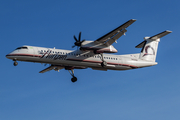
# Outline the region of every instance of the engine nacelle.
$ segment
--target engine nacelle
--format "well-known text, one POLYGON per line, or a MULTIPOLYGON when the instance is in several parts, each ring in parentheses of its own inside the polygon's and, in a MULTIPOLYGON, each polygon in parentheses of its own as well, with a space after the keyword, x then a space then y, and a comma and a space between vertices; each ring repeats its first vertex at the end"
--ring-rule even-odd
POLYGON ((84 41, 81 46, 80 50, 85 50, 83 51, 88 50, 92 50, 95 54, 102 53, 117 53, 118 51, 114 48, 115 47, 111 45, 109 46, 108 46, 102 43, 98 43, 93 41, 84 41))

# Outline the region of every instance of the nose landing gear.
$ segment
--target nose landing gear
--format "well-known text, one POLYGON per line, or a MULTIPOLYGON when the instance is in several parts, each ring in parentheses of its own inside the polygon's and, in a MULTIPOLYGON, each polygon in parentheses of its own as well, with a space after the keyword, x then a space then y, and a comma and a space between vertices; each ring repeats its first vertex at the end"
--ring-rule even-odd
POLYGON ((12 60, 14 61, 13 65, 16 66, 18 65, 18 62, 16 60, 12 60))

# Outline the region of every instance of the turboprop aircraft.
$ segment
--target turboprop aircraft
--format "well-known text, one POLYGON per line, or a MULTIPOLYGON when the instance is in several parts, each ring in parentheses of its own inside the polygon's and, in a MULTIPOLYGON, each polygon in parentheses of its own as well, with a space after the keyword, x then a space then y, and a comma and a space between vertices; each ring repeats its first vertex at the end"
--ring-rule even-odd
POLYGON ((17 61, 35 62, 39 63, 50 64, 50 66, 43 70, 38 73, 44 73, 51 70, 60 71, 58 70, 63 69, 68 70, 72 77, 71 81, 76 83, 77 79, 74 74, 74 69, 82 69, 91 68, 94 70, 105 70, 103 71, 112 70, 126 70, 135 69, 139 68, 152 66, 157 64, 156 59, 158 44, 160 42, 160 38, 172 32, 167 30, 151 37, 145 37, 143 42, 136 46, 136 48, 142 48, 141 52, 137 54, 118 55, 114 55, 111 53, 117 53, 118 51, 114 48, 112 44, 118 40, 118 38, 119 38, 127 32, 126 28, 136 21, 135 19, 131 19, 122 25, 113 30, 105 35, 99 38, 94 41, 81 40, 81 31, 79 34, 78 40, 74 35, 75 42, 73 47, 77 46, 79 48, 76 50, 67 50, 51 48, 40 47, 30 46, 25 45, 21 47, 16 48, 14 51, 6 55, 6 57, 13 60, 14 62, 14 66, 18 65, 17 61))

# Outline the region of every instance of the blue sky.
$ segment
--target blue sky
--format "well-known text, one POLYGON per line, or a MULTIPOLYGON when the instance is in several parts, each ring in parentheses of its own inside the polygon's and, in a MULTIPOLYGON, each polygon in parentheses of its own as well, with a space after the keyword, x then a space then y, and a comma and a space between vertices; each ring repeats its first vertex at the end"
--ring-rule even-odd
POLYGON ((140 0, 136 1, 132 0, 112 0, 96 1, 90 0, 85 1, 79 0, 75 1, 71 0, 61 1, 54 0, 48 1, 46 0, 42 1, 32 0, 28 1, 18 0, 14 1, 8 0, 0 0, 0 23, 1 59, 0 102, 0 120, 37 120, 41 119, 46 120, 59 119, 64 120, 71 119, 85 120, 100 119, 107 120, 111 119, 136 120, 162 120, 167 120, 171 119, 176 120, 180 120, 180 96, 179 51, 179 41, 180 9, 178 0, 169 1, 165 0, 140 0), (42 74, 38 73, 46 66, 36 63, 19 62, 18 66, 14 67, 13 62, 4 56, 16 48, 23 45, 27 45, 66 49, 70 49, 74 42, 73 35, 77 35, 82 30, 82 39, 91 40, 95 40, 130 19, 138 19, 127 30, 126 36, 123 36, 119 39, 117 44, 112 44, 119 50, 118 54, 139 53, 141 50, 134 47, 141 42, 145 36, 151 36, 166 30, 172 30, 172 33, 162 38, 159 45, 157 59, 158 65, 151 67, 127 71, 97 71, 89 69, 81 70, 75 70, 75 75, 79 78, 75 84, 70 82, 71 77, 68 71, 62 70, 59 72, 52 71, 42 74))

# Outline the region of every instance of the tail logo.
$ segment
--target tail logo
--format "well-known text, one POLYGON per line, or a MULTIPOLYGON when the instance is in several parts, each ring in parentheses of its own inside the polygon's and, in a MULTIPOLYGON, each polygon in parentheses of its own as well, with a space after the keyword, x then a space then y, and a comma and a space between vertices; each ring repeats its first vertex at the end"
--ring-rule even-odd
POLYGON ((155 52, 154 48, 149 45, 145 47, 145 55, 144 53, 143 57, 149 55, 155 55, 155 52))

